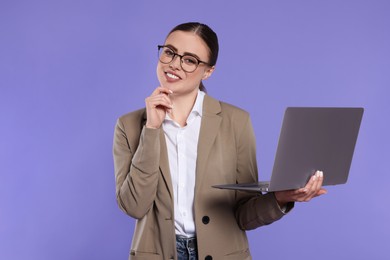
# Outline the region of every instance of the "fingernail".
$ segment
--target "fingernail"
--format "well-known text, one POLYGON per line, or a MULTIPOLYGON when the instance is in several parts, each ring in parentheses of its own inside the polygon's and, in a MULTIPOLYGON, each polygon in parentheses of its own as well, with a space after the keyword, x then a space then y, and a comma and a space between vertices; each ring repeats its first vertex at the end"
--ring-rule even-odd
POLYGON ((169 91, 172 95, 173 93, 173 91, 169 89, 169 91))

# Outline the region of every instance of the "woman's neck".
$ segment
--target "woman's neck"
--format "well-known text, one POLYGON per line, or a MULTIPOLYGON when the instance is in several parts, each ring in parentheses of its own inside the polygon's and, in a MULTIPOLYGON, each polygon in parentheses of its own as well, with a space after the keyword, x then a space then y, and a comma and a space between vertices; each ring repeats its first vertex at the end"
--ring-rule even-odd
POLYGON ((194 105, 197 97, 198 92, 197 90, 193 92, 182 96, 177 96, 174 92, 171 96, 171 99, 173 103, 173 109, 171 110, 170 117, 182 127, 186 126, 188 117, 193 108, 194 105))

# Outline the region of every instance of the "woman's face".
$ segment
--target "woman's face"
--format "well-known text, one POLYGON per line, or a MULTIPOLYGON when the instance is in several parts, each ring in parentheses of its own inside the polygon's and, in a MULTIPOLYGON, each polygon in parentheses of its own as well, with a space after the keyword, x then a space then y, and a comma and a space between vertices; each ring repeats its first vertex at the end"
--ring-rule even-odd
MULTIPOLYGON (((167 87, 173 91, 175 95, 184 95, 193 93, 198 91, 201 80, 206 79, 212 74, 214 67, 211 67, 203 63, 200 63, 195 71, 190 73, 182 70, 180 63, 180 57, 176 56, 171 63, 165 64, 158 61, 157 70, 157 76, 161 86, 167 87)), ((202 61, 207 62, 209 61, 209 50, 207 46, 201 38, 192 32, 174 31, 167 38, 164 44, 165 46, 169 46, 174 52, 180 55, 187 54, 193 55, 202 61)))

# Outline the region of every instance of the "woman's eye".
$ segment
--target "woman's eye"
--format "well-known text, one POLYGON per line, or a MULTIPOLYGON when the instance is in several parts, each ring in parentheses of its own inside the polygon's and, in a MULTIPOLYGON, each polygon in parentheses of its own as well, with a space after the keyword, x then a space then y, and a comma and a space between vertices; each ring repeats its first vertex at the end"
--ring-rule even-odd
POLYGON ((173 51, 169 49, 165 49, 164 52, 165 55, 169 56, 173 56, 174 54, 174 52, 173 51))
POLYGON ((197 60, 195 58, 191 57, 183 57, 183 59, 186 64, 193 65, 197 63, 197 60))

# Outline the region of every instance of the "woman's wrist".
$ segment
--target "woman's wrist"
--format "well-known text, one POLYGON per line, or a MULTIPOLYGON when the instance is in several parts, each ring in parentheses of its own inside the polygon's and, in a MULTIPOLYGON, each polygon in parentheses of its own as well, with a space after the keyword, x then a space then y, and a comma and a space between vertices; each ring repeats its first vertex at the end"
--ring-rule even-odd
POLYGON ((157 127, 146 124, 145 127, 149 129, 157 129, 160 127, 157 127))

